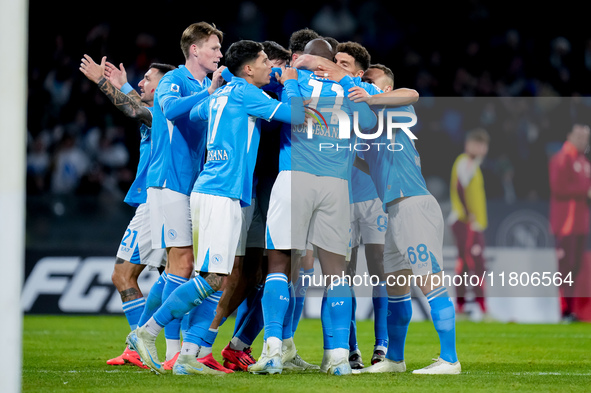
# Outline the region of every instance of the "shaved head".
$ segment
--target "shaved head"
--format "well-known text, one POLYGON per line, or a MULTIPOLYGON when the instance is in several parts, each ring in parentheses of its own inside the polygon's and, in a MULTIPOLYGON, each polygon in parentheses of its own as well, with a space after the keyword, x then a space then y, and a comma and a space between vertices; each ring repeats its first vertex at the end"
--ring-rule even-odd
POLYGON ((334 57, 334 53, 331 45, 325 40, 321 38, 317 38, 310 41, 305 47, 303 53, 313 55, 319 56, 327 59, 333 61, 334 57))

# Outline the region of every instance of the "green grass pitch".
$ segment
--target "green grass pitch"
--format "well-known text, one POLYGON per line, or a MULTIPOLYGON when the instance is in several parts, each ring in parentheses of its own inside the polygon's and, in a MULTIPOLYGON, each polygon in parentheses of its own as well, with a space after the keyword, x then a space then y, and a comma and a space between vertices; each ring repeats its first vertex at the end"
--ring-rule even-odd
MULTIPOLYGON (((133 366, 107 366, 105 360, 121 354, 128 326, 124 317, 38 316, 26 316, 24 320, 22 386, 23 392, 171 392, 176 393, 193 391, 224 392, 362 392, 495 391, 544 392, 591 391, 591 325, 582 323, 567 325, 520 325, 514 324, 457 322, 457 342, 459 358, 462 364, 462 374, 454 376, 411 375, 410 370, 428 365, 439 350, 437 335, 430 322, 413 322, 410 326, 406 344, 407 372, 402 374, 382 374, 335 377, 312 372, 265 376, 236 373, 222 377, 157 375, 133 366)), ((301 357, 319 365, 322 357, 322 340, 320 320, 303 319, 295 338, 301 357)), ((369 361, 373 347, 373 322, 361 320, 358 324, 358 341, 365 360, 369 361)), ((214 350, 214 356, 221 362, 220 350, 229 342, 233 328, 233 318, 221 328, 214 350)), ((252 347, 256 358, 260 353, 262 340, 260 336, 252 347)), ((164 355, 164 339, 162 334, 158 342, 159 354, 164 355)))

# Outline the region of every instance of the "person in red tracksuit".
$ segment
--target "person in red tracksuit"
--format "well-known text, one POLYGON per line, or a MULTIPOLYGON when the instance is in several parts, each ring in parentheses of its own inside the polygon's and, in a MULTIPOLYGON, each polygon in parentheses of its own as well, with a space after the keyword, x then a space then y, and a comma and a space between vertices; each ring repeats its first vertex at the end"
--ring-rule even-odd
MULTIPOLYGON (((568 134, 567 139, 560 150, 551 159, 549 164, 550 194, 550 221, 551 229, 555 237, 555 245, 558 261, 558 268, 563 278, 572 271, 572 278, 575 282, 583 260, 587 236, 589 232, 589 207, 588 203, 591 198, 591 164, 584 154, 589 146, 590 129, 588 125, 576 124, 568 134)), ((569 321, 576 320, 573 310, 574 291, 575 285, 563 284, 560 289, 563 320, 569 321)))

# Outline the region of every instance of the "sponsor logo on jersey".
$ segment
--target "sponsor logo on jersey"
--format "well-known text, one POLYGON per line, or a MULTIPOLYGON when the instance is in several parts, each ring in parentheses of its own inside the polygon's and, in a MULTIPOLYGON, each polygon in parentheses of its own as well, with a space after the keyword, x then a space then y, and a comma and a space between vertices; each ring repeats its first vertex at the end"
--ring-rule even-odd
POLYGON ((209 150, 207 153, 207 161, 219 161, 228 160, 228 154, 226 150, 209 150))

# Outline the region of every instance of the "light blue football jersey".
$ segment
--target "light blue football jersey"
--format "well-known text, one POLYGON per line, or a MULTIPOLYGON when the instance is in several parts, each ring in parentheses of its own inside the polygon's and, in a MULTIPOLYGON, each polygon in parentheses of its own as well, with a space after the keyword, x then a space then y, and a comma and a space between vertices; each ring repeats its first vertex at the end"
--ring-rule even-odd
POLYGON ((365 90, 371 95, 374 95, 379 94, 384 92, 378 87, 374 84, 372 84, 362 81, 361 77, 355 77, 354 76, 353 81, 355 85, 361 87, 365 90))
MULTIPOLYGON (((138 165, 135 179, 130 188, 124 200, 129 205, 136 207, 143 203, 145 203, 147 199, 146 182, 147 173, 151 155, 151 128, 144 124, 140 125, 140 134, 141 138, 140 145, 140 152, 138 165)), ((153 107, 146 107, 152 114, 153 112, 153 107)))
MULTIPOLYGON (((228 84, 220 88, 207 100, 195 106, 191 112, 191 120, 195 122, 208 122, 207 143, 207 161, 192 190, 196 192, 239 199, 242 207, 250 205, 253 193, 253 175, 256 162, 261 130, 261 119, 300 123, 304 121, 304 112, 301 104, 294 110, 287 104, 272 98, 259 88, 249 83, 245 79, 234 76, 228 84)), ((286 96, 299 97, 298 86, 294 79, 285 82, 286 96)))
POLYGON ((195 79, 186 67, 180 65, 179 68, 166 73, 159 82, 155 95, 152 129, 152 159, 148 169, 147 180, 147 187, 164 187, 184 194, 189 195, 196 179, 203 167, 205 151, 207 124, 203 122, 191 122, 188 115, 193 106, 209 96, 207 89, 211 86, 211 80, 207 77, 201 82, 195 79))
POLYGON ((376 117, 366 103, 354 103, 346 98, 349 89, 355 86, 352 78, 347 76, 338 83, 327 79, 317 77, 313 72, 306 70, 298 70, 299 77, 298 82, 300 91, 304 99, 313 98, 307 106, 309 114, 315 119, 312 125, 313 134, 312 138, 308 138, 308 124, 292 127, 283 126, 281 137, 280 148, 279 169, 305 172, 319 176, 328 176, 349 180, 351 164, 351 147, 355 138, 340 139, 338 117, 329 113, 325 109, 340 109, 348 115, 351 126, 353 125, 353 113, 357 112, 359 116, 359 123, 361 130, 373 127, 376 122, 376 117))
MULTIPOLYGON (((377 191, 370 175, 367 174, 355 167, 352 167, 350 185, 350 193, 351 197, 350 202, 353 203, 364 202, 378 198, 377 191)), ((356 86, 362 87, 365 90, 372 96, 384 92, 375 85, 365 82, 364 83, 360 77, 354 77, 353 80, 356 86)), ((362 143, 363 141, 357 138, 357 142, 362 143)), ((358 152, 358 156, 362 154, 362 152, 358 152)))
POLYGON ((350 202, 355 203, 369 201, 379 197, 375 186, 371 176, 367 174, 355 167, 353 167, 351 172, 350 191, 351 198, 350 202))
MULTIPOLYGON (((385 126, 381 136, 372 141, 372 148, 362 153, 369 166, 371 178, 374 182, 378 195, 383 203, 384 212, 386 210, 386 204, 398 198, 422 195, 429 195, 421 170, 420 157, 413 141, 402 129, 397 129, 392 134, 392 141, 387 138, 385 126)), ((413 106, 409 105, 384 110, 386 111, 415 113, 413 106)), ((396 116, 393 120, 398 123, 408 123, 410 118, 402 116, 396 116)), ((375 108, 376 112, 382 108, 375 108)))

